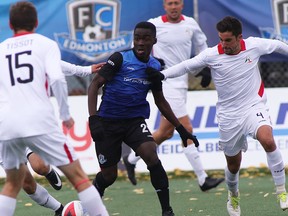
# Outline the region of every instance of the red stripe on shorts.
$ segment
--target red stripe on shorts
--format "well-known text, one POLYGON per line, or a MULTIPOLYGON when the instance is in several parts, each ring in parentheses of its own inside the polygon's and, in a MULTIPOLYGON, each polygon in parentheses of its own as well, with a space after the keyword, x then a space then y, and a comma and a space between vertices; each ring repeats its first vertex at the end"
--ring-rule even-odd
POLYGON ((258 93, 258 94, 261 98, 262 97, 264 93, 264 84, 262 80, 258 93))
POLYGON ((64 149, 68 158, 71 164, 72 161, 73 163, 73 159, 70 151, 69 150, 69 149, 66 143, 64 145, 64 149))

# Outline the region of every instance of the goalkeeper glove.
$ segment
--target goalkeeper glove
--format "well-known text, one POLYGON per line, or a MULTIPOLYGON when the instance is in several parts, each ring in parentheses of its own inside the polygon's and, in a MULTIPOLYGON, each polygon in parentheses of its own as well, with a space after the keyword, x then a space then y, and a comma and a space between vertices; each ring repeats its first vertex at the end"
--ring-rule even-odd
POLYGON ((147 76, 148 81, 153 82, 151 83, 160 82, 165 78, 163 74, 159 71, 151 67, 147 67, 146 71, 145 71, 148 77, 147 76))
POLYGON ((202 78, 201 83, 200 83, 203 88, 204 88, 208 87, 211 81, 211 71, 209 67, 206 67, 200 71, 196 76, 196 77, 201 76, 202 76, 202 78))
POLYGON ((199 146, 199 142, 196 137, 196 136, 193 135, 186 130, 182 124, 181 125, 175 128, 179 134, 182 140, 184 147, 187 147, 187 140, 190 139, 194 142, 195 146, 197 147, 199 146))

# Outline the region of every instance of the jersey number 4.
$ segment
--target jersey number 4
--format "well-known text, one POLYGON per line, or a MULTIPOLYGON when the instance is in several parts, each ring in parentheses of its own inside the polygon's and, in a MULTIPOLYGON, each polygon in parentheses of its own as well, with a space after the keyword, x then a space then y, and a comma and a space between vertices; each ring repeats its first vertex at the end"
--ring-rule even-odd
POLYGON ((20 63, 19 60, 22 54, 23 55, 31 55, 31 51, 22 51, 24 52, 16 53, 14 57, 15 60, 13 60, 13 56, 11 55, 6 55, 6 57, 8 60, 10 77, 11 85, 14 86, 15 84, 16 79, 18 83, 28 83, 33 81, 33 67, 31 64, 27 63, 20 63), (24 79, 22 79, 19 77, 15 78, 13 68, 14 68, 17 69, 25 67, 29 69, 27 70, 28 74, 28 78, 24 79), (12 62, 16 62, 15 63, 14 67, 13 67, 12 62))

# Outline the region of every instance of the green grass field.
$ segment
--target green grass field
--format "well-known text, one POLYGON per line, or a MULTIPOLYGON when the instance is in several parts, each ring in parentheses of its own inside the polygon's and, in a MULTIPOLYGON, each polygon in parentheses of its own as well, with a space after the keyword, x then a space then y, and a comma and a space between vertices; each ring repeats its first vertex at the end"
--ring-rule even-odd
MULTIPOLYGON (((228 215, 226 211, 227 190, 224 183, 217 188, 205 193, 201 192, 198 186, 197 181, 192 174, 177 171, 173 173, 169 173, 170 185, 170 194, 171 204, 174 210, 176 216, 186 216, 190 215, 209 216, 224 216, 228 215)), ((159 202, 150 182, 147 174, 138 175, 138 182, 137 186, 133 186, 126 178, 120 175, 119 179, 111 186, 106 191, 103 200, 109 212, 110 216, 116 215, 125 216, 160 216, 161 214, 159 202)), ((271 176, 267 171, 251 169, 250 171, 244 170, 241 171, 240 187, 241 201, 241 211, 243 216, 276 216, 287 215, 288 212, 283 212, 276 201, 276 197, 274 190, 273 182, 271 176)), ((52 211, 39 206, 32 201, 22 190, 18 197, 17 209, 15 215, 18 216, 44 216, 55 215, 52 211)), ((62 191, 56 191, 46 183, 45 179, 37 179, 41 184, 45 186, 54 197, 64 204, 77 198, 76 192, 72 189, 71 185, 64 180, 62 191)), ((223 173, 219 172, 212 172, 211 175, 223 177, 223 173)))

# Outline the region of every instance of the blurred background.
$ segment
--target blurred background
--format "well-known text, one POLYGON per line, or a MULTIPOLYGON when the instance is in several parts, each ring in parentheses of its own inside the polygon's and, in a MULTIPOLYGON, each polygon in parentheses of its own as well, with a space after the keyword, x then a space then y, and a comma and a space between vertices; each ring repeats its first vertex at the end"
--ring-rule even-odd
MULTIPOLYGON (((105 61, 113 52, 123 50, 131 47, 133 29, 136 23, 147 20, 165 13, 162 5, 164 0, 72 0, 68 1, 64 0, 34 0, 32 1, 36 6, 38 11, 39 25, 37 32, 57 41, 62 53, 62 59, 71 63, 82 65, 89 65, 100 62, 105 61)), ((217 22, 225 16, 230 15, 238 18, 242 21, 243 27, 243 37, 246 38, 252 36, 277 39, 287 41, 288 23, 288 12, 287 10, 288 0, 184 0, 184 7, 183 14, 194 17, 198 22, 208 39, 208 46, 215 46, 219 41, 215 27, 217 22)), ((288 80, 287 59, 279 55, 270 55, 261 59, 260 64, 261 72, 264 83, 266 87, 288 87, 288 80)), ((10 4, 17 2, 16 0, 1 0, 0 5, 0 42, 13 35, 8 24, 8 15, 10 4)), ((85 95, 92 76, 88 77, 82 77, 72 76, 67 78, 69 91, 69 95, 85 95)), ((189 90, 202 90, 200 83, 200 78, 196 78, 189 76, 189 90)), ((212 82, 207 89, 215 89, 212 82)))

